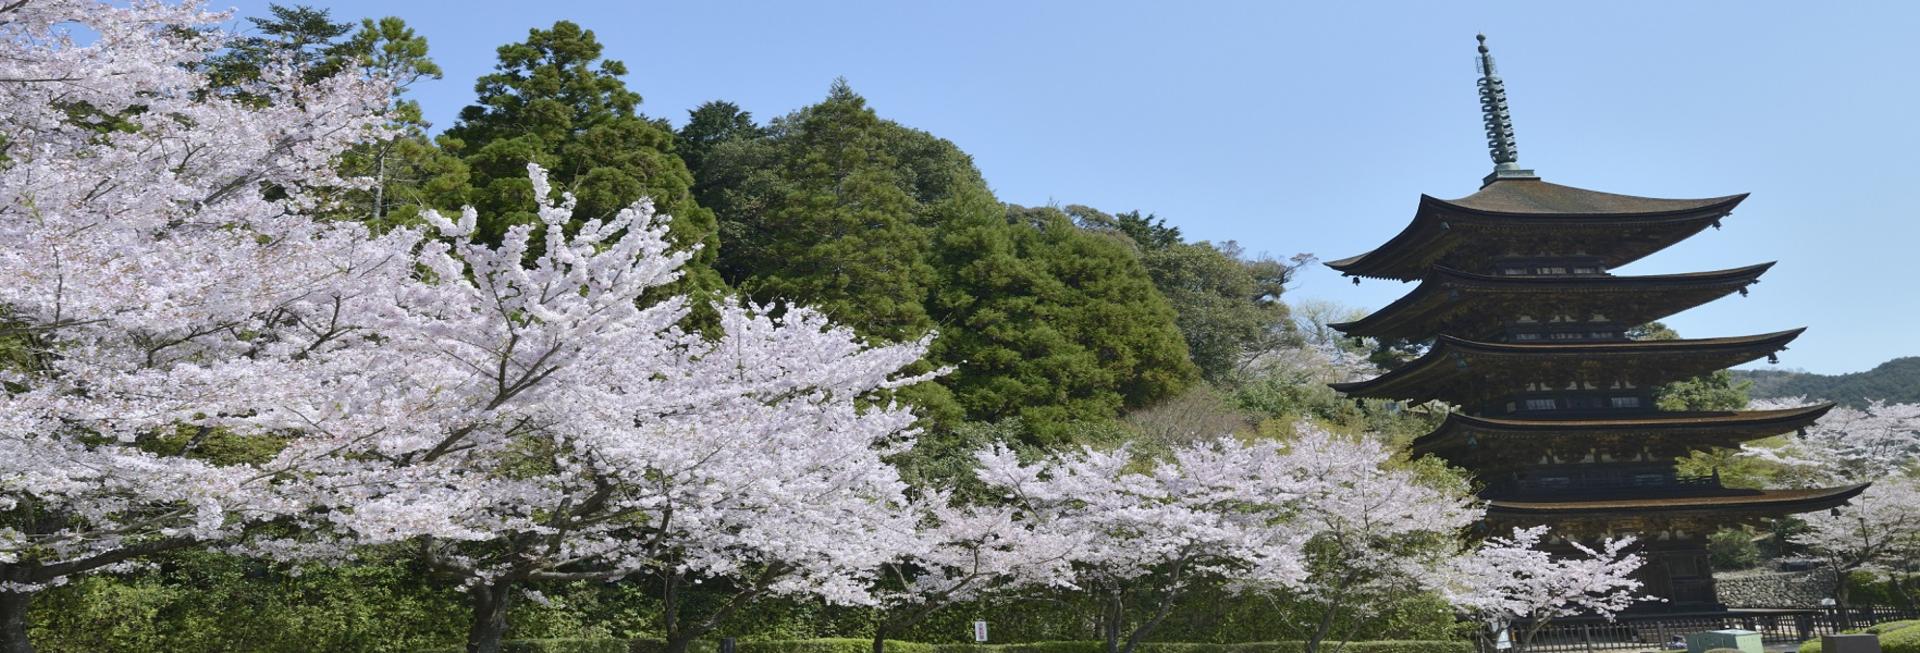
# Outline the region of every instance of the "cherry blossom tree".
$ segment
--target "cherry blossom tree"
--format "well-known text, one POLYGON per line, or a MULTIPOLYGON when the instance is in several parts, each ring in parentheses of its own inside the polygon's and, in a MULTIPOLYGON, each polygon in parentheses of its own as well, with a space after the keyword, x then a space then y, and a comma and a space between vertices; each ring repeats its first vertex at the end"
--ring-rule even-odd
MULTIPOLYGON (((340 559, 368 546, 407 546, 466 587, 476 608, 469 649, 497 651, 511 601, 530 582, 632 576, 733 581, 751 596, 806 593, 845 603, 869 603, 873 571, 913 543, 901 482, 880 457, 909 432, 912 414, 876 394, 923 379, 897 374, 921 356, 925 342, 869 347, 811 310, 731 304, 721 308, 719 338, 677 330, 687 303, 642 295, 673 281, 689 253, 668 248, 664 223, 645 203, 572 227, 572 198, 554 201, 542 170, 530 168, 541 223, 514 228, 496 247, 472 241, 476 214, 426 216, 430 227, 373 234, 358 223, 315 219, 328 189, 366 183, 335 176, 332 164, 349 145, 377 136, 388 85, 348 75, 308 84, 293 69, 271 68, 251 94, 268 101, 238 103, 211 92, 190 65, 220 46, 216 16, 190 6, 50 0, 0 5, 0 276, 6 352, 0 423, 0 651, 26 651, 25 612, 33 593, 78 573, 111 568, 143 555, 209 543, 284 560, 340 559), (234 462, 204 455, 212 440, 247 440, 260 455, 234 462)), ((713 620, 673 630, 682 647, 713 620)))
POLYGON ((1608 539, 1593 547, 1569 540, 1565 545, 1577 555, 1553 555, 1547 545, 1548 527, 1515 528, 1510 537, 1492 537, 1444 567, 1436 578, 1438 588, 1460 613, 1490 626, 1479 634, 1483 639, 1514 625, 1520 625, 1514 645, 1524 651, 1537 633, 1555 618, 1576 615, 1613 616, 1638 602, 1657 599, 1636 594, 1642 585, 1632 575, 1645 562, 1640 554, 1628 552, 1635 539, 1626 537, 1608 539))
POLYGON ((29 651, 25 614, 33 594, 79 574, 118 567, 147 555, 230 537, 246 522, 299 509, 270 492, 269 483, 289 470, 252 461, 222 461, 206 453, 210 442, 253 441, 267 450, 309 428, 293 408, 325 401, 337 333, 327 327, 331 312, 402 273, 392 262, 411 245, 409 234, 375 238, 358 225, 322 223, 303 217, 319 188, 353 184, 331 173, 332 157, 353 142, 378 135, 372 112, 386 101, 383 82, 346 76, 307 85, 285 67, 266 71, 261 91, 272 96, 268 107, 249 106, 205 93, 207 81, 187 68, 220 46, 219 16, 189 5, 48 0, 0 4, 0 278, 0 340, 8 354, 0 372, 0 651, 29 651))
POLYGON ((307 512, 292 518, 294 536, 250 541, 250 550, 282 558, 343 555, 364 546, 404 543, 467 590, 474 610, 468 648, 496 652, 513 602, 532 582, 646 577, 663 582, 669 650, 681 650, 740 608, 765 595, 808 593, 839 603, 872 603, 869 585, 876 568, 910 546, 914 515, 905 509, 904 485, 882 458, 911 433, 912 413, 875 395, 922 379, 897 374, 922 356, 925 342, 870 347, 812 310, 720 305, 718 338, 680 330, 685 301, 642 302, 648 291, 674 281, 687 253, 670 251, 663 219, 642 202, 607 220, 574 221, 571 196, 554 203, 543 169, 529 167, 542 224, 511 227, 497 247, 473 241, 477 217, 471 209, 455 221, 430 210, 423 218, 444 238, 416 247, 407 267, 423 271, 400 281, 354 324, 379 343, 347 357, 353 364, 327 380, 347 403, 311 407, 312 420, 331 427, 289 442, 274 464, 306 473, 275 488, 307 512), (739 590, 718 612, 700 620, 680 619, 678 592, 688 582, 724 581, 739 590))
POLYGON ((1412 469, 1391 464, 1392 453, 1376 439, 1341 437, 1304 424, 1287 450, 1297 479, 1304 489, 1292 527, 1313 535, 1304 550, 1310 574, 1299 581, 1258 589, 1285 591, 1293 598, 1318 606, 1318 618, 1307 638, 1307 653, 1318 652, 1326 641, 1344 641, 1349 633, 1334 633, 1335 624, 1343 622, 1355 627, 1395 601, 1429 588, 1439 566, 1446 563, 1464 530, 1483 515, 1464 482, 1453 478, 1423 478, 1412 469))
POLYGON ((1920 480, 1905 476, 1878 480, 1846 505, 1827 512, 1808 513, 1800 516, 1809 529, 1788 538, 1794 543, 1805 547, 1838 573, 1842 581, 1835 585, 1834 598, 1843 609, 1850 605, 1846 576, 1853 571, 1865 571, 1883 576, 1905 571, 1920 552, 1920 480))
POLYGON ((1379 598, 1417 583, 1423 565, 1440 559, 1415 553, 1450 550, 1457 533, 1480 513, 1461 489, 1426 485, 1409 470, 1389 467, 1390 451, 1373 440, 1340 436, 1304 423, 1291 440, 1246 443, 1229 438, 1177 447, 1165 461, 1138 461, 1129 450, 1075 452, 1050 461, 1024 465, 1005 448, 982 452, 981 480, 999 489, 1040 528, 1078 533, 1087 539, 1072 556, 1076 585, 1099 594, 1104 604, 1103 629, 1110 653, 1133 651, 1196 585, 1215 584, 1233 592, 1286 591, 1328 605, 1312 646, 1326 637, 1340 611, 1365 609, 1363 597, 1379 598), (1154 606, 1148 615, 1127 615, 1127 605, 1143 602, 1154 606))
MULTIPOLYGON (((1786 445, 1774 447, 1749 445, 1742 450, 1745 455, 1782 464, 1789 482, 1802 485, 1866 482, 1911 469, 1920 461, 1920 404, 1891 404, 1876 400, 1861 408, 1842 406, 1833 409, 1812 425, 1790 437, 1786 445)), ((1755 409, 1788 408, 1807 404, 1803 398, 1756 402, 1755 409)))
POLYGON ((1176 448, 1171 459, 1136 468, 1135 456, 1127 448, 1105 451, 1085 449, 1033 464, 1022 464, 1013 452, 1001 446, 980 453, 982 482, 1006 492, 1007 499, 1043 529, 1083 534, 1087 539, 1074 556, 1075 585, 1092 592, 1103 602, 1102 627, 1108 653, 1132 653, 1191 589, 1229 577, 1278 584, 1305 576, 1300 550, 1306 538, 1288 527, 1291 506, 1302 494, 1282 447, 1274 442, 1243 443, 1227 438, 1176 448), (1142 599, 1154 606, 1151 613, 1132 618, 1126 606, 1142 599))
POLYGON ((1072 589, 1072 557, 1089 539, 1086 534, 1041 527, 1009 504, 980 505, 956 503, 949 492, 933 492, 916 506, 922 519, 913 550, 885 566, 880 597, 881 618, 874 628, 873 653, 884 653, 887 637, 905 630, 952 605, 988 594, 1035 588, 1072 589))

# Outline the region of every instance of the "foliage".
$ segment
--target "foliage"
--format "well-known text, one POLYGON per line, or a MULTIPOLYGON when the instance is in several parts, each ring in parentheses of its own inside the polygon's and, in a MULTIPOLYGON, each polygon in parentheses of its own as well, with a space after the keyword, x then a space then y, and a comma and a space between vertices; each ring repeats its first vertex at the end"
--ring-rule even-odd
POLYGON ((249 651, 263 653, 300 653, 317 650, 348 650, 375 653, 406 653, 460 638, 467 624, 456 590, 427 582, 400 560, 373 560, 353 566, 300 568, 298 575, 244 558, 201 552, 183 552, 160 557, 149 570, 134 577, 94 576, 47 592, 37 603, 32 630, 37 646, 46 653, 89 653, 99 651, 249 651))
POLYGON ((1750 569, 1758 566, 1762 559, 1761 553, 1754 541, 1752 535, 1743 530, 1735 528, 1720 530, 1709 536, 1707 546, 1712 569, 1717 571, 1750 569))
POLYGON ((691 174, 674 151, 674 135, 664 126, 637 113, 642 98, 621 80, 628 70, 622 61, 602 59, 603 46, 593 32, 568 21, 557 21, 549 29, 530 29, 526 41, 500 46, 495 71, 476 80, 477 102, 461 110, 457 123, 440 136, 442 148, 463 160, 471 175, 461 203, 474 206, 482 217, 480 240, 497 243, 511 225, 539 225, 537 201, 553 199, 535 196, 524 171, 530 161, 548 168, 555 183, 576 198, 576 220, 607 219, 645 197, 663 214, 673 215, 669 241, 683 249, 696 247, 681 280, 665 292, 709 296, 722 286, 711 265, 719 247, 713 214, 693 199, 691 174))
POLYGON ((1133 256, 1120 244, 1079 230, 1061 213, 1052 209, 1002 208, 985 195, 950 204, 938 235, 942 280, 932 308, 946 327, 931 349, 933 359, 956 367, 944 382, 970 418, 991 421, 1019 416, 1038 443, 1063 443, 1075 424, 1110 419, 1124 408, 1145 406, 1174 395, 1190 383, 1194 373, 1168 307, 1133 256))
POLYGON ((755 298, 807 301, 871 338, 914 338, 939 325, 929 359, 954 370, 936 385, 904 391, 938 427, 965 420, 994 422, 1020 416, 1036 442, 1060 442, 1080 423, 1111 421, 1122 409, 1144 406, 1179 392, 1195 375, 1169 308, 1126 243, 1082 230, 1058 210, 1010 208, 995 199, 969 157, 949 142, 880 118, 842 81, 824 101, 758 127, 738 108, 721 102, 704 105, 680 133, 681 142, 698 161, 700 202, 717 210, 724 247, 717 265, 727 280, 755 298))
MULTIPOLYGON (((1879 635, 1880 650, 1884 653, 1920 653, 1920 622, 1912 621, 1895 621, 1848 632, 1855 633, 1870 633, 1879 635)), ((1801 645, 1798 649, 1800 653, 1820 653, 1822 649, 1822 641, 1816 638, 1801 645)))
POLYGON ((1752 394, 1757 398, 1784 398, 1802 396, 1834 401, 1855 408, 1865 407, 1872 399, 1898 403, 1920 403, 1920 357, 1903 357, 1889 360, 1867 371, 1833 375, 1781 370, 1733 370, 1734 377, 1754 383, 1752 394))
POLYGON ((1287 308, 1279 300, 1294 271, 1309 260, 1304 254, 1288 265, 1266 258, 1247 260, 1237 243, 1183 242, 1178 230, 1151 216, 1141 217, 1137 211, 1113 216, 1076 204, 1065 209, 1082 228, 1121 235, 1133 245, 1160 294, 1171 304, 1190 355, 1203 377, 1218 384, 1240 372, 1249 354, 1266 349, 1271 340, 1285 336, 1289 322, 1287 308))

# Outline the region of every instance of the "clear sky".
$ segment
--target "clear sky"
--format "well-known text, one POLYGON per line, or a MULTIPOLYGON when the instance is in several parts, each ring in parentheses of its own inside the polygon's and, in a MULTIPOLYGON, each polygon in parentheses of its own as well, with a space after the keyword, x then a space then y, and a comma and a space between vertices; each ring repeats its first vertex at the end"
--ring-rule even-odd
MULTIPOLYGON (((1449 199, 1472 193, 1489 168, 1475 95, 1474 34, 1485 31, 1510 93, 1522 162, 1553 183, 1664 198, 1753 193, 1720 231, 1710 231, 1622 270, 1630 274, 1695 271, 1780 260, 1749 298, 1729 297, 1667 321, 1689 338, 1811 327, 1782 357, 1781 367, 1831 373, 1863 370, 1892 357, 1920 355, 1920 216, 1915 213, 1920 172, 1920 3, 1697 2, 1511 3, 887 2, 391 2, 310 0, 341 18, 398 14, 426 36, 447 77, 416 87, 429 118, 444 128, 472 97, 472 80, 493 66, 494 48, 563 18, 595 30, 611 57, 627 61, 646 113, 679 122, 701 101, 727 99, 766 119, 820 100, 836 76, 845 76, 882 116, 951 140, 971 154, 1002 200, 1027 205, 1079 203, 1114 211, 1138 209, 1166 218, 1193 238, 1240 241, 1251 252, 1340 258, 1372 249, 1405 226, 1422 192, 1449 199)), ((1356 287, 1316 264, 1290 295, 1377 309, 1413 286, 1375 280, 1356 287)), ((264 0, 239 2, 240 15, 264 15, 264 0)))

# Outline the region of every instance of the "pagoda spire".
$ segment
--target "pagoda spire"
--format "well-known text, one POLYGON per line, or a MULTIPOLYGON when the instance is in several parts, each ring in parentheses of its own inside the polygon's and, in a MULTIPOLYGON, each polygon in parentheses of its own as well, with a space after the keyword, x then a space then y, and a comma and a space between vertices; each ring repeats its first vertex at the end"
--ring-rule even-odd
POLYGON ((1532 170, 1523 169, 1519 166, 1516 139, 1503 82, 1498 74, 1484 34, 1478 34, 1479 70, 1481 74, 1478 85, 1484 125, 1488 141, 1489 152, 1495 165, 1494 171, 1483 179, 1483 187, 1500 179, 1539 179, 1532 170))

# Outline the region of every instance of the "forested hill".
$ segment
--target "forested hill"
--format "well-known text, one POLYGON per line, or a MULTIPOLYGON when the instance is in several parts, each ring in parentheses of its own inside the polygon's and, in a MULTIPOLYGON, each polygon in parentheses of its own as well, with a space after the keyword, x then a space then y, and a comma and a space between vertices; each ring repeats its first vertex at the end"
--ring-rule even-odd
POLYGON ((1758 370, 1733 370, 1735 378, 1752 382, 1751 395, 1755 398, 1768 398, 1802 396, 1834 401, 1849 405, 1859 406, 1876 399, 1900 403, 1920 402, 1920 357, 1904 357, 1890 360, 1868 371, 1835 375, 1829 375, 1792 371, 1758 370))

